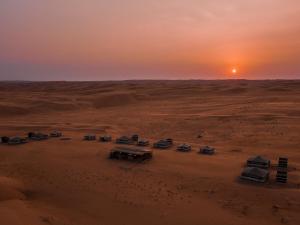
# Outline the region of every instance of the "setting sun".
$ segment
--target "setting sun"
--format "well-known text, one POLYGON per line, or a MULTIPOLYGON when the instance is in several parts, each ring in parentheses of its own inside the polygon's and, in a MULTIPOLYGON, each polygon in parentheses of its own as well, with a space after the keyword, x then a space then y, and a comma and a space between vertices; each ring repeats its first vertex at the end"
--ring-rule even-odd
POLYGON ((232 74, 236 74, 237 73, 237 69, 235 68, 232 69, 232 74))

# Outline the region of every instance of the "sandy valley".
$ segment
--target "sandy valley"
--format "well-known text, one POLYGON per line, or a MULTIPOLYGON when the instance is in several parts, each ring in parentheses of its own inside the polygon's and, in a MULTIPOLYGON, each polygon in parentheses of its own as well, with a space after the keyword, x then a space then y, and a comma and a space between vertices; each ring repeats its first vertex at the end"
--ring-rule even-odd
POLYGON ((300 81, 247 81, 243 80, 229 81, 198 81, 145 81, 97 82, 0 82, 0 136, 25 136, 28 131, 49 132, 53 130, 59 130, 72 139, 64 141, 57 139, 52 139, 15 146, 0 144, 0 225, 38 225, 42 224, 65 225, 135 225, 145 224, 196 225, 200 224, 211 225, 221 224, 230 225, 239 225, 300 224, 300 81), (151 142, 163 138, 172 137, 176 144, 187 143, 192 144, 193 150, 188 153, 177 152, 175 147, 168 150, 154 150, 153 160, 141 164, 123 161, 108 160, 108 154, 115 143, 86 142, 81 139, 85 133, 110 134, 115 138, 122 135, 138 134, 151 142), (260 185, 239 181, 238 177, 247 158, 254 155, 261 155, 269 158, 274 165, 280 156, 289 157, 289 179, 287 184, 275 184, 275 170, 271 170, 270 182, 260 185), (214 156, 206 156, 197 154, 199 147, 205 145, 213 146, 218 150, 214 156))

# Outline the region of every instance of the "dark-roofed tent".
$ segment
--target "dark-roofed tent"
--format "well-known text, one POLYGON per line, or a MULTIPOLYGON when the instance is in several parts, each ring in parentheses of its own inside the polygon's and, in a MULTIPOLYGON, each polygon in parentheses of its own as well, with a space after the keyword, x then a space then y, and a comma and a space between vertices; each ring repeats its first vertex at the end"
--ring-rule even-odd
POLYGON ((256 157, 252 157, 247 160, 247 166, 250 167, 267 168, 271 167, 270 166, 270 160, 265 158, 261 156, 254 156, 256 157))
POLYGON ((110 153, 110 158, 113 159, 123 159, 127 160, 140 162, 152 158, 152 151, 150 150, 139 148, 118 147, 117 147, 116 147, 112 149, 110 153))
POLYGON ((118 144, 133 144, 134 143, 132 139, 126 136, 122 136, 118 138, 117 137, 116 142, 118 144))
POLYGON ((6 136, 2 136, 4 137, 1 137, 1 142, 4 143, 8 143, 10 138, 6 136))
POLYGON ((243 171, 240 177, 242 179, 258 182, 262 183, 267 181, 269 177, 269 171, 267 171, 267 170, 255 167, 246 167, 243 171))

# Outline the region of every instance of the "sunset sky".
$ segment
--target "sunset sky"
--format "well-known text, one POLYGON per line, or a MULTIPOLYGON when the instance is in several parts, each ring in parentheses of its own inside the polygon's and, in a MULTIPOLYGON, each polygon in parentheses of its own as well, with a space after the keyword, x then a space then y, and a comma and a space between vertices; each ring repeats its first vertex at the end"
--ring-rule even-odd
POLYGON ((0 0, 0 80, 107 80, 130 79, 222 79, 235 78, 258 79, 300 79, 300 0, 105 0, 0 0), (234 74, 233 69, 238 70, 234 74))

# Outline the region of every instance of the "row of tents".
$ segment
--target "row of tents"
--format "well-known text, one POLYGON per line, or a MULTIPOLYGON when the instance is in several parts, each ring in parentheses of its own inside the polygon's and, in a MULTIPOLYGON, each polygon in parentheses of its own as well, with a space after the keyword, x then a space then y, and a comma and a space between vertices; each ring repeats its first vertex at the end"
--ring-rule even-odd
MULTIPOLYGON (((139 138, 139 135, 135 134, 130 137, 126 136, 122 136, 118 138, 116 138, 115 142, 116 144, 127 145, 135 145, 143 147, 149 146, 150 144, 149 140, 139 138)), ((152 144, 153 148, 160 149, 166 149, 171 148, 174 144, 173 139, 169 138, 165 138, 167 139, 162 139, 157 141, 152 144)), ((204 154, 211 155, 215 154, 215 148, 207 146, 206 146, 199 148, 199 153, 204 154)), ((177 146, 177 150, 183 152, 188 152, 192 150, 192 146, 188 144, 184 143, 177 146)), ((87 141, 92 141, 97 140, 97 139, 96 135, 92 134, 86 134, 83 139, 87 141)), ((99 141, 104 142, 110 142, 112 141, 112 137, 108 135, 104 135, 99 137, 99 141)))
MULTIPOLYGON (((271 161, 268 159, 261 156, 255 156, 250 158, 246 161, 246 165, 241 174, 239 179, 262 183, 268 182, 270 175, 271 161)), ((152 158, 152 150, 142 148, 127 146, 119 146, 111 149, 109 156, 112 159, 122 159, 141 162, 152 158)), ((62 137, 62 132, 54 131, 48 134, 37 132, 29 132, 26 137, 8 137, 6 136, 0 137, 0 143, 8 144, 11 145, 24 144, 31 140, 34 141, 38 141, 45 140, 51 137, 55 138, 62 137)), ((116 139, 114 143, 121 145, 136 145, 142 147, 149 146, 150 142, 144 139, 140 139, 139 135, 135 134, 130 137, 122 136, 116 139)), ((276 181, 279 183, 287 183, 288 175, 288 158, 280 157, 276 169, 276 181)), ((173 139, 169 138, 163 139, 153 143, 153 148, 162 149, 168 149, 174 145, 173 139)), ((205 146, 200 148, 199 153, 211 155, 215 153, 215 148, 205 146)), ((177 146, 177 151, 188 152, 192 150, 191 145, 185 143, 177 146)), ((95 134, 88 134, 83 137, 83 140, 89 141, 98 140, 95 134)), ((108 135, 99 136, 99 141, 104 142, 112 142, 112 137, 108 135)))
POLYGON ((26 137, 15 136, 13 137, 4 136, 0 137, 0 143, 2 143, 12 145, 24 144, 29 142, 30 140, 35 141, 45 140, 49 138, 50 137, 61 137, 62 135, 62 133, 58 131, 54 131, 49 134, 42 133, 38 132, 29 132, 26 137))
MULTIPOLYGON (((15 145, 28 143, 30 141, 38 141, 45 140, 51 137, 56 137, 54 138, 62 137, 62 132, 54 131, 49 134, 38 132, 29 132, 26 137, 14 136, 16 137, 10 137, 6 136, 0 137, 0 143, 3 143, 11 145, 15 145)), ((124 136, 115 139, 115 143, 122 145, 136 145, 142 147, 146 147, 150 145, 149 141, 145 139, 139 139, 139 135, 135 134, 130 137, 124 136)), ((153 148, 162 149, 167 149, 173 147, 174 145, 173 139, 169 138, 165 138, 153 143, 153 148)), ((204 154, 211 155, 215 154, 215 148, 207 146, 199 148, 199 153, 204 154)), ((183 152, 188 152, 192 150, 192 146, 186 143, 177 146, 177 150, 183 152)), ((88 134, 83 136, 83 140, 89 141, 93 141, 97 140, 97 136, 94 134, 88 134)), ((104 142, 111 142, 113 138, 109 135, 103 135, 99 137, 99 141, 104 142)), ((66 138, 60 138, 64 140, 66 138)))

